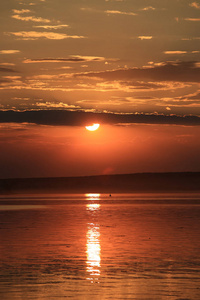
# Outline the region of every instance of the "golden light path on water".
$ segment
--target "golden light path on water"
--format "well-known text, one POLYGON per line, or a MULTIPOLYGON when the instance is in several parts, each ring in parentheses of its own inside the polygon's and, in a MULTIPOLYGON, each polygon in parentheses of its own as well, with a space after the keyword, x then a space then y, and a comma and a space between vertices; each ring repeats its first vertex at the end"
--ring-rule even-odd
POLYGON ((91 283, 98 283, 101 272, 100 270, 101 266, 101 255, 100 234, 100 228, 94 217, 94 213, 100 209, 100 204, 95 202, 100 200, 100 194, 86 194, 86 198, 88 201, 92 201, 92 203, 88 203, 86 206, 87 211, 90 213, 91 217, 93 217, 93 221, 88 223, 88 227, 86 236, 87 240, 86 242, 86 246, 87 262, 86 260, 87 268, 86 266, 89 277, 88 275, 87 280, 91 280, 91 283))

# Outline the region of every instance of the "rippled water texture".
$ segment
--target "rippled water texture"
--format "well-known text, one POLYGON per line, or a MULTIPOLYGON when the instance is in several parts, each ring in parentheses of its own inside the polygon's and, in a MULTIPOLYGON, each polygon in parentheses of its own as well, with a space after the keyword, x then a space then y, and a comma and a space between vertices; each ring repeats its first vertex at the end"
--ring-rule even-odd
POLYGON ((31 299, 83 299, 87 300, 94 299, 177 299, 200 299, 200 195, 128 195, 124 194, 114 195, 86 194, 88 195, 71 195, 1 196, 0 201, 0 300, 31 299))

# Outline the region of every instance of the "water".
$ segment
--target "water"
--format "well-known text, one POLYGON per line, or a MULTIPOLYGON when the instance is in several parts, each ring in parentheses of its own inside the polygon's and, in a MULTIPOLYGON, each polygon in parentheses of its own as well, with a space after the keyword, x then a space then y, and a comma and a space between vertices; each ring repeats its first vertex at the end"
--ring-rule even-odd
POLYGON ((21 195, 0 197, 0 300, 31 299, 57 299, 61 300, 68 299, 82 300, 103 299, 144 299, 148 300, 177 299, 200 299, 200 195, 173 194, 159 195, 148 194, 128 195, 124 194, 112 195, 89 194, 85 195, 21 195))

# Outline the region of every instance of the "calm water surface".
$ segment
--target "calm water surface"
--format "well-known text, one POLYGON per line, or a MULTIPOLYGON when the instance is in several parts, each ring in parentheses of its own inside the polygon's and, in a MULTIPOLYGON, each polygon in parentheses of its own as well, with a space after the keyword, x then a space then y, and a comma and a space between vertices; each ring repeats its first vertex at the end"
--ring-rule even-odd
POLYGON ((86 299, 146 299, 150 300, 169 299, 183 300, 190 299, 200 299, 200 195, 173 194, 161 195, 136 195, 124 194, 112 195, 89 194, 85 195, 60 195, 10 196, 0 197, 0 300, 55 299, 86 299))

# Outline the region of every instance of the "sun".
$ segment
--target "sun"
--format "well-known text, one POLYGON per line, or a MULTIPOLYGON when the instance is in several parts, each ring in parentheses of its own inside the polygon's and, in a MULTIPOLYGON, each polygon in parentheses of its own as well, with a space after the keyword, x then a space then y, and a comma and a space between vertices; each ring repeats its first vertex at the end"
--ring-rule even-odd
POLYGON ((86 129, 90 131, 94 131, 98 129, 100 126, 100 124, 96 123, 94 124, 89 126, 85 126, 86 129))

